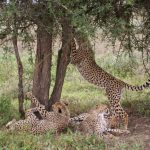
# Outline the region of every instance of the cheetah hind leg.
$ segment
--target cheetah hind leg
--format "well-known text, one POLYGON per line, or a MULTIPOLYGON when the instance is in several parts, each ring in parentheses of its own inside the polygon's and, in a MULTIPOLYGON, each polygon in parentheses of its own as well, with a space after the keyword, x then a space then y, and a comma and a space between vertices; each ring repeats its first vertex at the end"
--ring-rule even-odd
POLYGON ((16 119, 14 119, 10 121, 6 124, 6 128, 9 129, 11 125, 13 125, 16 121, 16 119))
POLYGON ((129 130, 121 129, 114 129, 108 128, 107 131, 108 132, 120 134, 129 134, 131 132, 129 130))
POLYGON ((117 137, 112 134, 108 132, 102 136, 104 137, 102 138, 107 139, 117 139, 115 138, 117 137))

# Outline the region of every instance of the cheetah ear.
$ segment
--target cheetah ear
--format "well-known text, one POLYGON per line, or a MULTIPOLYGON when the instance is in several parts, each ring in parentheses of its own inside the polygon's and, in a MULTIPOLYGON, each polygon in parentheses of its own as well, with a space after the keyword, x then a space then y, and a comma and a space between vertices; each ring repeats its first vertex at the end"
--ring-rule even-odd
POLYGON ((61 113, 62 113, 62 111, 59 107, 58 109, 58 112, 61 113))
POLYGON ((69 105, 67 101, 62 102, 67 106, 69 105))

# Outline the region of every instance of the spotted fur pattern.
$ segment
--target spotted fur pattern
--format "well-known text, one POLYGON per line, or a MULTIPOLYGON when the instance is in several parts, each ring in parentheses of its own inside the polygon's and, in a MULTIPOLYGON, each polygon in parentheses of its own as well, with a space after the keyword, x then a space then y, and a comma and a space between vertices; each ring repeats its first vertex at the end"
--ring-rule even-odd
POLYGON ((69 121, 70 125, 75 127, 81 124, 82 120, 83 121, 92 114, 95 114, 96 115, 102 112, 106 112, 104 113, 104 117, 107 121, 108 122, 107 125, 109 128, 118 128, 118 123, 116 119, 112 117, 108 117, 112 114, 109 113, 111 113, 107 105, 101 104, 97 105, 95 106, 97 107, 93 107, 89 112, 85 113, 83 113, 75 117, 69 119, 69 121))
POLYGON ((88 117, 89 113, 83 113, 75 117, 69 119, 69 123, 73 126, 79 125, 80 123, 88 117))
POLYGON ((46 133, 47 131, 54 132, 59 132, 68 126, 70 115, 70 114, 66 105, 66 104, 60 102, 56 102, 52 107, 53 108, 53 112, 46 112, 45 119, 39 121, 39 123, 32 129, 32 133, 37 134, 46 133))
POLYGON ((129 133, 129 131, 128 130, 114 129, 109 128, 109 122, 108 118, 105 117, 106 114, 108 114, 108 110, 106 106, 105 108, 105 105, 102 105, 101 107, 101 111, 99 108, 99 111, 95 110, 89 113, 86 117, 79 125, 78 129, 85 134, 91 134, 89 135, 96 134, 98 136, 103 136, 105 132, 106 133, 108 132, 121 134, 124 133, 129 133))
MULTIPOLYGON (((43 119, 51 120, 55 117, 52 117, 52 113, 47 111, 48 110, 46 110, 44 105, 40 104, 36 97, 31 93, 33 92, 27 92, 26 95, 27 98, 31 100, 31 102, 35 104, 36 108, 39 112, 43 119)), ((58 112, 59 114, 63 116, 68 116, 69 118, 70 114, 68 108, 69 107, 65 107, 69 104, 58 102, 56 102, 52 107, 52 108, 54 112, 58 112)))
POLYGON ((60 131, 66 127, 68 127, 67 126, 69 122, 70 114, 66 104, 61 102, 57 102, 52 106, 53 110, 54 111, 50 112, 46 111, 45 107, 39 103, 39 101, 34 97, 30 91, 28 94, 27 92, 27 97, 30 98, 31 98, 31 100, 36 106, 36 108, 28 110, 26 114, 26 119, 24 120, 20 120, 15 122, 13 121, 9 122, 6 126, 8 128, 12 131, 12 130, 16 130, 18 131, 23 130, 28 131, 34 134, 40 134, 44 133, 48 131, 53 132, 60 131), (37 112, 37 109, 42 117, 42 120, 38 119, 36 115, 32 112, 36 110, 37 112))
POLYGON ((89 43, 83 38, 76 36, 77 44, 78 42, 79 47, 77 50, 76 45, 75 39, 72 39, 71 54, 71 63, 75 65, 83 77, 89 82, 100 87, 103 87, 106 91, 107 96, 110 102, 111 111, 112 116, 115 116, 118 120, 122 119, 124 121, 125 129, 127 129, 128 123, 128 115, 123 109, 120 103, 121 95, 124 88, 134 91, 140 91, 145 89, 146 88, 150 87, 150 80, 149 80, 144 84, 140 86, 133 86, 126 83, 116 78, 97 65, 94 58, 94 55, 89 43))
POLYGON ((28 109, 26 112, 26 115, 25 113, 26 118, 25 120, 21 120, 17 121, 14 119, 11 121, 7 123, 6 128, 10 130, 11 131, 15 131, 13 130, 20 131, 29 131, 29 133, 32 129, 32 128, 36 126, 40 121, 33 112, 32 109, 28 109))

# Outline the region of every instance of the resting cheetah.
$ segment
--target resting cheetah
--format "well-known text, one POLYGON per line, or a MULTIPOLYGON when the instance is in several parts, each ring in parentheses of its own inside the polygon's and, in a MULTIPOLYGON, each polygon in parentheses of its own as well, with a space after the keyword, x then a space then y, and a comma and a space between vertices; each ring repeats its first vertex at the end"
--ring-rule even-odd
POLYGON ((6 124, 6 128, 10 130, 11 131, 17 130, 18 131, 28 131, 28 132, 32 130, 33 126, 34 127, 39 123, 40 119, 38 118, 37 117, 33 112, 32 109, 28 109, 25 114, 25 118, 27 119, 23 120, 16 121, 16 119, 14 119, 6 124))
POLYGON ((114 129, 109 128, 109 120, 106 118, 105 117, 106 114, 108 114, 108 107, 105 105, 100 105, 99 110, 98 112, 98 110, 94 110, 90 111, 90 113, 86 117, 79 125, 78 130, 84 133, 85 134, 90 134, 88 135, 96 134, 98 136, 103 136, 104 134, 105 133, 110 132, 122 134, 123 133, 129 133, 129 131, 128 130, 114 129))
MULTIPOLYGON (((26 95, 26 97, 30 99, 32 103, 34 103, 36 107, 35 109, 37 109, 44 120, 45 119, 52 120, 51 116, 48 114, 51 114, 51 112, 49 112, 46 110, 44 105, 40 104, 36 97, 31 93, 33 92, 27 92, 26 95)), ((59 102, 57 103, 56 101, 55 105, 52 106, 52 109, 57 112, 58 112, 64 116, 65 116, 69 117, 70 115, 68 108, 65 106, 69 106, 68 105, 65 101, 64 103, 59 102)))
POLYGON ((60 131, 67 126, 69 122, 70 114, 68 109, 67 106, 69 105, 61 102, 57 102, 53 105, 52 106, 53 111, 51 112, 46 111, 44 106, 40 104, 36 98, 31 94, 33 93, 27 93, 27 96, 33 100, 34 98, 34 101, 37 107, 35 109, 36 111, 37 109, 42 117, 42 120, 38 119, 36 115, 34 114, 32 109, 31 109, 32 111, 31 112, 27 114, 27 118, 24 120, 20 120, 16 122, 13 121, 8 123, 6 126, 7 128, 8 126, 10 130, 23 130, 28 131, 34 134, 39 134, 44 133, 48 131, 52 131, 50 132, 56 131, 60 131))
POLYGON ((70 114, 67 107, 66 102, 65 104, 60 102, 57 102, 53 105, 52 106, 53 112, 47 112, 45 116, 46 118, 42 120, 40 120, 40 122, 34 127, 32 132, 35 134, 44 133, 47 131, 51 131, 51 132, 55 131, 59 132, 68 126, 69 122, 70 114))
POLYGON ((71 118, 69 120, 70 125, 75 127, 80 125, 82 121, 86 119, 88 117, 94 114, 96 115, 100 113, 105 111, 104 116, 106 120, 107 118, 107 126, 110 128, 118 128, 119 126, 119 122, 116 121, 119 121, 114 118, 116 117, 109 117, 111 118, 107 117, 111 114, 110 113, 108 106, 103 104, 98 104, 100 105, 96 105, 96 107, 93 107, 89 112, 80 114, 79 116, 71 118))
POLYGON ((94 54, 90 45, 84 38, 80 37, 77 34, 76 39, 79 47, 77 50, 75 40, 73 37, 71 44, 71 63, 75 65, 77 65, 76 66, 78 70, 85 79, 91 83, 100 87, 103 87, 106 91, 107 96, 110 102, 110 108, 112 112, 111 114, 117 118, 119 120, 120 118, 125 121, 124 122, 125 129, 127 129, 128 125, 128 115, 123 109, 120 104, 121 94, 124 88, 126 88, 129 90, 136 91, 140 91, 146 88, 150 87, 150 79, 144 84, 140 86, 133 86, 126 83, 116 78, 102 69, 101 67, 97 65, 94 58, 94 54))

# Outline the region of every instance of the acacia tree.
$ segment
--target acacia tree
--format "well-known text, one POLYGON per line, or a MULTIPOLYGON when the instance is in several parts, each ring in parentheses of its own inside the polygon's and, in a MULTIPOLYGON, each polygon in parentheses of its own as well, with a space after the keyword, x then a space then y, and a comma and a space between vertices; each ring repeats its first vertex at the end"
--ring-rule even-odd
MULTIPOLYGON (((91 1, 89 0, 85 1, 81 0, 76 1, 68 0, 57 0, 53 1, 49 0, 38 0, 36 3, 31 0, 10 0, 11 1, 7 5, 2 2, 0 6, 1 16, 0 38, 3 39, 7 37, 13 33, 12 27, 11 23, 13 19, 12 14, 16 13, 17 19, 16 21, 18 25, 18 37, 21 32, 28 30, 31 26, 36 27, 35 33, 37 42, 36 57, 33 80, 33 92, 35 96, 39 99, 42 104, 49 105, 53 104, 56 101, 60 100, 62 88, 64 80, 66 70, 69 62, 70 48, 70 40, 72 37, 71 33, 72 27, 78 32, 83 35, 87 38, 94 35, 96 29, 101 29, 105 38, 110 40, 114 45, 116 41, 120 41, 120 48, 126 51, 130 54, 135 50, 141 51, 143 55, 143 58, 146 57, 146 61, 149 62, 150 53, 149 48, 150 38, 149 40, 150 28, 150 9, 148 0, 140 1, 142 0, 130 0, 126 1, 120 0, 95 0, 91 1), (52 48, 52 42, 55 35, 62 33, 62 47, 58 53, 57 68, 55 85, 50 98, 49 96, 49 92, 51 81, 51 76, 50 74, 51 70, 52 48)), ((147 73, 149 70, 147 68, 147 73)), ((143 62, 145 63, 145 59, 143 62)))
MULTIPOLYGON (((36 56, 34 72, 33 83, 33 93, 39 100, 42 104, 47 105, 47 103, 49 99, 49 93, 51 78, 50 72, 52 55, 52 31, 47 31, 45 27, 46 26, 42 26, 38 25, 37 32, 37 43, 36 56)), ((43 24, 45 25, 49 24, 50 27, 53 28, 53 23, 52 19, 48 18, 46 19, 44 18, 43 24)))
MULTIPOLYGON (((2 13, 1 16, 1 26, 4 27, 4 30, 0 30, 2 31, 0 35, 0 39, 3 40, 7 39, 6 40, 7 42, 8 38, 10 40, 12 40, 12 42, 16 59, 18 71, 18 93, 19 107, 20 117, 23 118, 25 117, 25 114, 23 105, 24 99, 23 82, 23 67, 21 59, 19 54, 18 41, 18 29, 20 28, 20 24, 17 22, 17 18, 16 11, 9 11, 12 13, 11 17, 6 13, 8 13, 8 9, 7 8, 5 9, 4 7, 5 11, 4 9, 4 14, 2 13), (6 17, 8 18, 5 18, 6 17)), ((16 3, 16 7, 17 5, 19 3, 16 3)), ((2 9, 1 11, 2 12, 2 9)))
MULTIPOLYGON (((18 81, 19 79, 18 84, 18 93, 19 107, 19 111, 21 115, 20 117, 23 118, 25 117, 25 114, 23 106, 24 98, 23 83, 23 67, 21 59, 19 53, 18 45, 17 30, 16 25, 14 25, 14 31, 13 35, 14 34, 12 38, 12 41, 15 53, 17 63, 18 71, 18 81)), ((16 20, 15 18, 14 20, 16 20)))
POLYGON ((61 22, 62 28, 62 46, 60 50, 58 52, 57 66, 56 75, 56 79, 55 83, 54 88, 49 101, 49 105, 47 106, 52 106, 53 102, 54 104, 55 102, 60 100, 63 84, 65 76, 65 75, 67 68, 68 63, 69 65, 70 59, 70 45, 72 37, 72 30, 71 23, 69 19, 65 17, 66 18, 62 18, 62 24, 61 22))
MULTIPOLYGON (((15 27, 15 31, 18 31, 16 35, 13 36, 13 42, 16 54, 20 54, 18 53, 17 40, 17 35, 23 34, 20 32, 25 32, 31 26, 35 26, 36 24, 36 34, 37 34, 36 38, 37 42, 36 55, 34 72, 33 81, 33 94, 38 98, 41 103, 47 106, 48 104, 49 96, 49 92, 51 80, 51 76, 50 72, 51 72, 52 49, 53 31, 55 22, 53 19, 55 18, 49 10, 49 5, 47 1, 37 2, 39 3, 34 4, 30 1, 25 1, 27 2, 21 1, 13 1, 8 4, 9 5, 4 5, 2 10, 5 14, 10 8, 11 10, 16 16, 15 21, 13 17, 12 19, 5 20, 4 25, 7 28, 1 32, 1 37, 6 38, 2 35, 4 35, 7 37, 12 34, 13 34, 12 30, 12 26, 10 24, 9 29, 6 25, 11 21, 15 22, 19 25, 15 27), (5 32, 8 31, 10 32, 5 32)), ((58 14, 57 28, 60 28, 62 32, 62 47, 58 55, 58 60, 56 76, 56 81, 55 86, 53 90, 51 98, 51 103, 49 100, 49 105, 50 105, 56 101, 56 100, 59 101, 64 80, 65 74, 69 61, 70 51, 71 29, 71 23, 64 12, 64 9, 60 9, 60 11, 64 15, 60 16, 58 14), (60 25, 61 27, 58 26, 60 25)), ((61 7, 58 5, 53 5, 54 9, 61 7)), ((20 64, 18 63, 18 71, 20 71, 20 64)), ((19 79, 21 79, 23 74, 19 74, 19 79)), ((24 101, 20 99, 19 100, 21 104, 24 101)), ((23 90, 22 93, 22 98, 24 97, 23 94, 23 90)), ((16 57, 18 62, 18 58, 20 57, 16 57)), ((23 89, 23 85, 22 88, 20 89, 23 89)))
POLYGON ((118 52, 125 52, 131 56, 130 58, 132 59, 132 55, 134 51, 138 51, 141 52, 143 64, 145 68, 145 70, 149 75, 150 77, 150 71, 149 73, 150 67, 149 63, 150 57, 150 35, 149 37, 150 31, 150 8, 149 1, 147 0, 126 0, 128 1, 120 0, 97 0, 89 1, 91 0, 84 2, 85 1, 80 1, 76 2, 76 6, 80 6, 79 7, 78 9, 82 9, 82 15, 84 15, 91 19, 91 24, 95 25, 102 30, 103 37, 107 40, 111 41, 114 46, 119 40, 120 44, 118 52))

